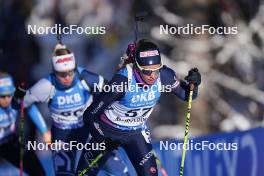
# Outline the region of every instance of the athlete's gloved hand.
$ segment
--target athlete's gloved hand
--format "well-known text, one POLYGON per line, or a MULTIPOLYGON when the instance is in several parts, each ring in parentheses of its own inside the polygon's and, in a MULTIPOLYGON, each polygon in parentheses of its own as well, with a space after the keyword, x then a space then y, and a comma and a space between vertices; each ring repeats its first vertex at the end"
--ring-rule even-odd
POLYGON ((198 69, 196 68, 191 68, 193 69, 189 70, 188 74, 185 78, 185 80, 186 80, 190 83, 196 85, 194 86, 199 86, 201 83, 201 74, 200 74, 198 69))
POLYGON ((106 138, 104 142, 105 142, 106 150, 106 151, 110 151, 117 150, 117 149, 121 144, 121 142, 116 140, 113 140, 109 138, 106 138))
POLYGON ((24 84, 20 84, 17 88, 16 86, 16 89, 14 93, 14 98, 12 100, 12 105, 11 105, 13 109, 18 110, 20 109, 20 106, 22 98, 25 96, 26 92, 26 90, 24 84))
POLYGON ((15 98, 17 99, 21 99, 25 96, 26 92, 25 86, 23 83, 21 84, 17 87, 16 88, 14 95, 15 98))

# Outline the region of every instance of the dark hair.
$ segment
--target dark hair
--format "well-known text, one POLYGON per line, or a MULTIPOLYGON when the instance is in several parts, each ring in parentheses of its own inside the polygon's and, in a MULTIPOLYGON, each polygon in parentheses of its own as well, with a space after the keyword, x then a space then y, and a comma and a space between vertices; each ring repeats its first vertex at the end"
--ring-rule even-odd
POLYGON ((136 56, 140 51, 144 51, 152 49, 158 49, 158 46, 149 40, 147 39, 141 39, 141 40, 137 42, 136 47, 136 56))
POLYGON ((57 49, 54 51, 54 55, 57 56, 59 56, 69 54, 73 52, 71 51, 67 48, 60 48, 62 49, 57 49))

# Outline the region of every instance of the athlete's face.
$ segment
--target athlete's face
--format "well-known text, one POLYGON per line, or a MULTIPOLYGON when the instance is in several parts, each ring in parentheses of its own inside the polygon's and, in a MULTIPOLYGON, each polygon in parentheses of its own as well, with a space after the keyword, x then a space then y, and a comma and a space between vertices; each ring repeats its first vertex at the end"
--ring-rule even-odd
POLYGON ((5 108, 6 108, 10 105, 12 100, 12 96, 10 95, 3 95, 5 96, 1 95, 0 96, 0 107, 5 108))
POLYGON ((55 72, 55 74, 60 83, 65 86, 70 86, 72 83, 74 76, 75 73, 74 70, 68 70, 70 71, 60 72, 55 72))
POLYGON ((142 66, 143 70, 140 71, 140 74, 142 78, 146 83, 152 85, 150 84, 154 84, 154 82, 155 82, 159 75, 159 68, 161 67, 160 64, 155 64, 157 65, 142 66), (151 71, 152 70, 154 71, 151 71))

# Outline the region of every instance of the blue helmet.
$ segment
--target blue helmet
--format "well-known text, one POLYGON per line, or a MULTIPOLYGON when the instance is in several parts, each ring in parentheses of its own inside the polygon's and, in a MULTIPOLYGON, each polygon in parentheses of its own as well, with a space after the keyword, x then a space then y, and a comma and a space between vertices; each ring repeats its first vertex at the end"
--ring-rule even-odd
POLYGON ((135 57, 135 61, 137 65, 137 66, 141 67, 142 66, 154 65, 158 64, 162 65, 159 48, 155 44, 151 42, 146 39, 141 39, 137 44, 136 52, 135 57))
MULTIPOLYGON (((147 83, 145 82, 140 73, 142 73, 149 76, 154 72, 157 73, 163 66, 161 59, 159 48, 158 49, 157 45, 150 41, 146 39, 142 39, 136 44, 136 48, 134 60, 134 65, 136 66, 134 70, 135 78, 136 76, 137 81, 145 85, 149 83, 147 83), (145 66, 149 66, 152 65, 159 65, 159 67, 154 69, 143 67, 145 66)), ((156 79, 158 78, 157 76, 156 79)))
POLYGON ((14 83, 12 77, 8 74, 4 73, 0 73, 0 96, 3 95, 13 95, 15 91, 15 88, 14 83))

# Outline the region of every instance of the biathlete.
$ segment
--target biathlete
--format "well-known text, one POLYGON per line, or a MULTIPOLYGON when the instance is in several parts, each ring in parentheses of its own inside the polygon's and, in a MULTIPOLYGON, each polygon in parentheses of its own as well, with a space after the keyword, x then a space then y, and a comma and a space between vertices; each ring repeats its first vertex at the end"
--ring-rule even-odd
POLYGON ((107 160, 110 151, 120 146, 124 148, 136 171, 139 176, 157 176, 158 173, 150 138, 150 133, 146 125, 146 122, 160 97, 161 92, 170 92, 174 94, 182 100, 187 101, 189 93, 189 84, 194 83, 193 98, 197 98, 198 88, 201 82, 201 77, 197 68, 191 69, 188 73, 184 80, 180 80, 172 69, 162 64, 159 47, 152 42, 143 38, 136 44, 135 53, 132 53, 132 61, 125 62, 125 66, 120 69, 114 76, 108 85, 112 90, 102 89, 102 93, 99 94, 92 104, 84 111, 84 121, 89 131, 92 130, 92 142, 106 142, 107 147, 103 153, 100 151, 83 151, 78 166, 76 175, 84 175, 95 176, 103 163, 107 160), (91 164, 92 161, 96 161, 96 164, 91 164))
MULTIPOLYGON (((14 95, 15 89, 14 83, 12 77, 8 74, 0 71, 0 157, 1 157, 12 163, 15 167, 19 168, 20 160, 20 145, 24 148, 24 144, 19 144, 19 139, 18 134, 16 130, 16 122, 19 118, 19 113, 11 104, 14 95)), ((22 149, 25 151, 23 160, 24 170, 26 173, 32 176, 44 176, 45 174, 44 170, 38 158, 33 150, 26 150, 22 149)), ((49 141, 48 136, 49 136, 49 132, 41 114, 35 105, 31 105, 27 111, 29 116, 42 134, 44 141, 49 141)))
MULTIPOLYGON (((52 125, 51 129, 52 143, 60 142, 70 144, 72 142, 85 144, 89 134, 84 126, 83 119, 83 113, 86 108, 90 106, 96 93, 92 88, 95 84, 99 87, 103 87, 104 81, 102 76, 93 73, 81 67, 76 66, 76 63, 74 53, 68 49, 65 45, 57 44, 54 51, 52 59, 51 58, 53 72, 41 79, 27 91, 24 100, 25 107, 27 107, 34 103, 40 102, 43 103, 47 103, 50 111, 50 115, 52 119, 52 125)), ((52 157, 56 176, 66 176, 74 175, 77 162, 77 147, 76 146, 68 150, 62 150, 52 151, 53 155, 52 157)), ((120 161, 115 161, 116 164, 120 164, 120 161)), ((108 167, 105 167, 106 173, 108 167)))

